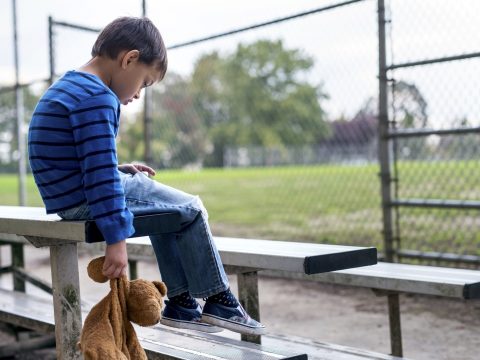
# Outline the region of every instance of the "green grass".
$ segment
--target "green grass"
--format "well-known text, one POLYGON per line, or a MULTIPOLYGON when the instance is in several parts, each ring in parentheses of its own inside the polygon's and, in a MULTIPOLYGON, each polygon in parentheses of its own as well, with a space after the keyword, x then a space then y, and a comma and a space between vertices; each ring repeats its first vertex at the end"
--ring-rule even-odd
MULTIPOLYGON (((213 231, 217 235, 331 243, 381 246, 381 212, 380 186, 378 176, 379 169, 377 165, 357 166, 326 165, 287 167, 234 169, 208 169, 197 172, 175 171, 157 171, 156 180, 191 193, 200 195, 208 210, 213 231)), ((422 209, 400 209, 400 219, 402 244, 411 249, 436 250, 452 252, 478 253, 479 234, 479 211, 462 211, 422 209)), ((475 200, 480 199, 480 169, 475 161, 429 163, 421 162, 403 162, 399 164, 400 198, 433 198, 475 200)), ((17 205, 17 183, 15 175, 1 175, 0 180, 0 204, 17 205)), ((28 205, 41 207, 42 203, 31 177, 28 180, 28 205)))
POLYGON ((364 223, 365 217, 371 214, 373 223, 379 223, 379 194, 376 166, 362 167, 318 166, 316 167, 295 167, 251 169, 206 170, 198 173, 164 172, 157 175, 157 180, 201 196, 209 211, 212 225, 216 233, 237 234, 267 238, 334 242, 340 232, 345 232, 352 228, 352 222, 360 220, 363 229, 368 228, 364 223), (350 224, 342 224, 344 216, 350 216, 350 224))

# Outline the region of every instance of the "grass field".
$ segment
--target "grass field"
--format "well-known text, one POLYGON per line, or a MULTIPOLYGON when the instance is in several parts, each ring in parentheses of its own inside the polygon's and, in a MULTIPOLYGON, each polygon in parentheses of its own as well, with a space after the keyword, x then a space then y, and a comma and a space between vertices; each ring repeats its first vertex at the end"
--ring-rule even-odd
MULTIPOLYGON (((211 225, 215 235, 266 238, 273 239, 381 246, 381 203, 377 165, 355 166, 326 165, 289 167, 234 169, 208 169, 197 172, 175 171, 157 171, 156 180, 194 194, 200 195, 209 211, 211 225)), ((402 209, 400 219, 402 244, 408 244, 408 248, 468 253, 477 253, 479 240, 479 211, 451 211, 402 209)), ((400 198, 433 198, 475 200, 480 198, 480 171, 476 162, 434 163, 407 162, 399 164, 400 198)), ((17 181, 15 175, 0 175, 0 204, 17 205, 17 181)), ((28 206, 42 206, 41 201, 31 177, 28 180, 28 206)))

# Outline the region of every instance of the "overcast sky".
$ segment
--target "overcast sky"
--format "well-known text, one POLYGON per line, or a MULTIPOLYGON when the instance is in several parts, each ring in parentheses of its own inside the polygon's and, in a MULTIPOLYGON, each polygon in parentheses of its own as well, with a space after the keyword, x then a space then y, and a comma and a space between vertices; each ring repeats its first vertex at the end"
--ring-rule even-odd
MULTIPOLYGON (((225 53, 233 51, 239 42, 248 43, 260 39, 282 39, 288 48, 297 48, 314 57, 316 65, 309 77, 310 81, 322 85, 329 98, 324 105, 332 118, 345 114, 350 117, 371 96, 377 96, 377 40, 376 1, 367 0, 361 3, 257 30, 169 52, 169 71, 188 75, 200 54, 215 50, 225 53)), ((480 0, 393 0, 387 1, 392 12, 392 53, 394 63, 480 51, 480 0)), ((304 0, 231 0, 227 1, 215 0, 147 0, 148 15, 160 29, 167 46, 209 35, 308 10, 341 1, 325 0, 310 1, 304 0)), ((56 20, 100 28, 118 16, 141 16, 141 0, 17 0, 21 82, 48 77, 48 15, 52 15, 56 20)), ((394 77, 415 83, 427 99, 430 117, 438 123, 465 116, 479 123, 480 115, 479 89, 480 77, 480 59, 395 71, 394 77)), ((61 73, 81 65, 89 60, 89 54, 96 35, 58 27, 56 41, 57 72, 61 73)), ((13 57, 12 0, 0 0, 0 84, 11 84, 14 78, 13 57)))

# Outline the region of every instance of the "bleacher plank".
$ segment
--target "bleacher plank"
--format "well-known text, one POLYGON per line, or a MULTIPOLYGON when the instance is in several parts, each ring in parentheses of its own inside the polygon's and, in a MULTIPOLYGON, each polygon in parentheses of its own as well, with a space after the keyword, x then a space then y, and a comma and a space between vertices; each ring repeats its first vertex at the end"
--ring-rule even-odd
MULTIPOLYGON (((266 269, 279 270, 311 274, 371 265, 377 263, 377 248, 332 245, 279 241, 218 237, 214 237, 215 243, 225 265, 258 269, 266 269)), ((146 257, 152 257, 154 254, 148 237, 131 238, 127 240, 129 256, 146 257)))
POLYGON ((11 234, 44 238, 67 240, 75 242, 85 242, 85 222, 63 221, 55 214, 47 215, 44 208, 38 207, 2 206, 0 206, 0 233, 11 234))
MULTIPOLYGON (((38 207, 0 206, 0 234, 4 234, 3 238, 7 239, 11 234, 41 238, 68 240, 76 242, 99 242, 104 241, 103 237, 94 221, 64 221, 58 215, 54 214, 47 215, 44 208, 38 207)), ((133 223, 136 232, 131 236, 143 236, 178 231, 180 228, 180 214, 172 212, 171 213, 153 214, 147 213, 135 216, 133 223), (163 221, 157 221, 160 217, 163 221)))
POLYGON ((36 296, 31 300, 30 295, 24 293, 0 289, 0 321, 12 324, 45 333, 54 331, 55 329, 53 318, 53 298, 43 298, 36 296), (28 311, 28 317, 26 314, 28 311))
POLYGON ((264 272, 265 275, 276 276, 353 286, 357 286, 391 291, 467 299, 480 299, 480 271, 474 270, 418 265, 391 263, 380 262, 375 265, 320 274, 306 276, 301 274, 293 274, 286 272, 264 272))

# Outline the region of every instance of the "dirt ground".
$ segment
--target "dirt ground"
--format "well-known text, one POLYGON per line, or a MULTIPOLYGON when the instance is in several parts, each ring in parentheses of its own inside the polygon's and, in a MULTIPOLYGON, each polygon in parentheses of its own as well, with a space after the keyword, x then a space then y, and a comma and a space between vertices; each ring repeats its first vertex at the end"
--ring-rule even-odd
MULTIPOLYGON (((385 297, 377 297, 368 289, 332 285, 301 281, 261 277, 259 285, 262 322, 267 326, 269 333, 297 336, 385 353, 389 353, 389 335, 387 306, 385 297)), ((478 350, 480 346, 480 301, 464 301, 406 294, 401 296, 402 322, 404 356, 410 359, 461 360, 479 360, 478 350)), ((92 256, 83 254, 79 258, 80 263, 81 297, 94 304, 109 291, 107 285, 95 283, 86 276, 86 265, 92 256)), ((51 281, 48 250, 27 247, 25 254, 27 269, 47 281, 51 281)), ((139 263, 139 277, 152 280, 160 277, 155 263, 139 263)), ((13 338, 4 327, 0 327, 0 345, 12 342, 13 338)), ((9 264, 9 255, 6 247, 0 247, 0 266, 9 264)), ((11 288, 12 279, 10 275, 5 275, 0 278, 0 287, 11 288)), ((232 289, 236 293, 236 277, 230 277, 232 289)), ((42 294, 40 290, 27 286, 27 292, 42 294)), ((34 359, 39 360, 43 357, 36 355, 34 359)), ((46 354, 44 359, 50 358, 46 354)))

